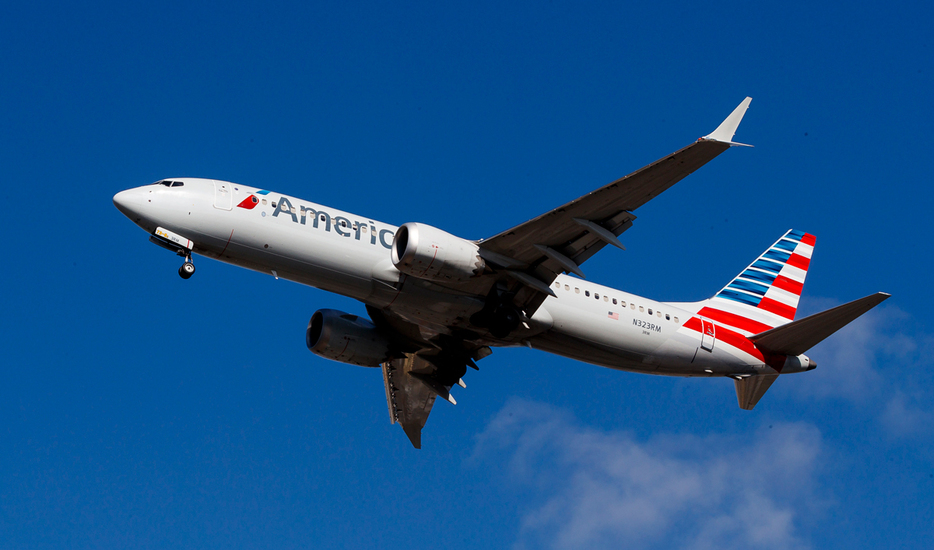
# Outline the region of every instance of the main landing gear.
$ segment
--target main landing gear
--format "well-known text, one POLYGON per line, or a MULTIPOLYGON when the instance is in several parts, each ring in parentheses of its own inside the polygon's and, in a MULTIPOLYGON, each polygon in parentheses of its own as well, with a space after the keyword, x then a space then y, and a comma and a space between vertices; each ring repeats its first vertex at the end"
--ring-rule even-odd
POLYGON ((195 271, 195 267, 191 260, 190 252, 185 258, 185 263, 179 268, 178 272, 180 277, 187 280, 193 275, 195 271))

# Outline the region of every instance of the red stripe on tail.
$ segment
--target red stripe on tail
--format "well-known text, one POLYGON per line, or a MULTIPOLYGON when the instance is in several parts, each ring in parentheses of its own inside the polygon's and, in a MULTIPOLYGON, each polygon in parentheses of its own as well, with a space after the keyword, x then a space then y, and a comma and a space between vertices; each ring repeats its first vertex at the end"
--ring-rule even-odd
POLYGON ((753 334, 757 334, 773 328, 772 326, 735 314, 707 307, 706 307, 698 312, 698 315, 708 318, 718 323, 722 323, 740 330, 749 332, 753 334))
POLYGON ((794 319, 796 309, 792 307, 772 299, 765 297, 764 296, 758 307, 763 310, 771 312, 790 320, 794 319))
POLYGON ((787 264, 801 269, 806 271, 808 269, 810 260, 803 256, 796 254, 792 254, 787 261, 787 264))
POLYGON ((771 285, 775 287, 789 292, 798 296, 800 295, 804 284, 783 276, 778 276, 771 285))

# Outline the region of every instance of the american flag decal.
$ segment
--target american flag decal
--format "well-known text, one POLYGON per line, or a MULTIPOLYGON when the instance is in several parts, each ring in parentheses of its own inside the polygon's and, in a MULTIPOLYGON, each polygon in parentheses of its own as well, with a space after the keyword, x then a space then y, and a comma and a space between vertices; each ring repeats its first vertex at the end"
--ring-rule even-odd
POLYGON ((610 311, 609 313, 608 311, 608 316, 610 319, 619 320, 619 314, 615 312, 610 311))

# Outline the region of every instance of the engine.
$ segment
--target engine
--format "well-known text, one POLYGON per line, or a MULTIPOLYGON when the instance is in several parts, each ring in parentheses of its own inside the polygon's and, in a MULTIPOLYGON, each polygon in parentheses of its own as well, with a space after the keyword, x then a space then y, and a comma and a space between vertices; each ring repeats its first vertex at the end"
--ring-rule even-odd
POLYGON ((481 274, 485 267, 485 261, 480 257, 478 244, 460 238, 428 225, 410 222, 403 225, 397 230, 392 246, 392 262, 399 271, 414 277, 441 282, 463 281, 481 274))
POLYGON ((362 366, 375 367, 389 358, 390 346, 388 341, 368 319, 335 310, 323 309, 315 312, 311 318, 306 333, 306 345, 315 354, 333 360, 362 366))

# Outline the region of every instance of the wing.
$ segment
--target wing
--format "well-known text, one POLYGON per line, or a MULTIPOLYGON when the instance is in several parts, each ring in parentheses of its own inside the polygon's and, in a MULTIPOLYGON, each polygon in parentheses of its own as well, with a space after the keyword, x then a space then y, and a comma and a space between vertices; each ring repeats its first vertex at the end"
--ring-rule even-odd
POLYGON ((632 212, 708 162, 733 145, 732 138, 751 100, 748 96, 715 131, 692 144, 616 181, 542 215, 479 243, 485 260, 501 269, 501 273, 526 287, 525 292, 518 292, 515 303, 530 315, 551 291, 549 287, 559 273, 566 272, 584 276, 579 266, 608 244, 623 248, 617 237, 630 227, 636 217, 632 212))

